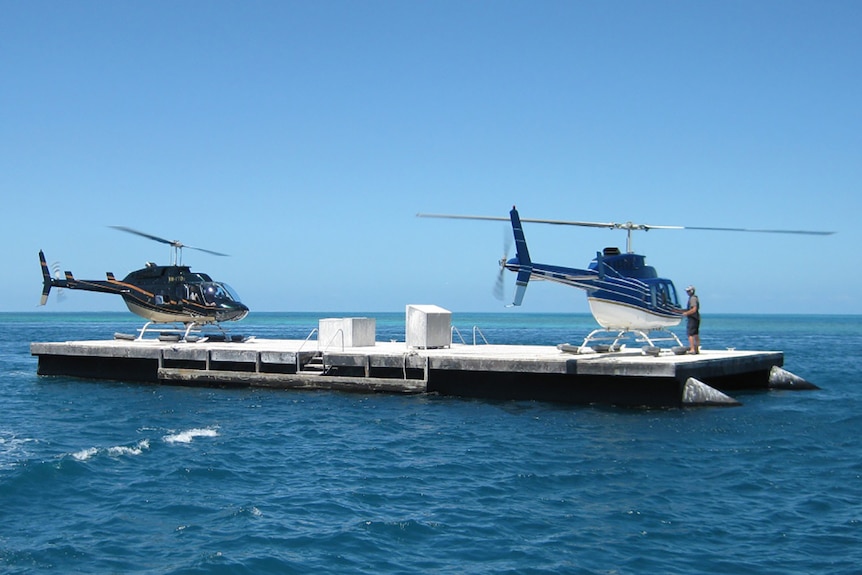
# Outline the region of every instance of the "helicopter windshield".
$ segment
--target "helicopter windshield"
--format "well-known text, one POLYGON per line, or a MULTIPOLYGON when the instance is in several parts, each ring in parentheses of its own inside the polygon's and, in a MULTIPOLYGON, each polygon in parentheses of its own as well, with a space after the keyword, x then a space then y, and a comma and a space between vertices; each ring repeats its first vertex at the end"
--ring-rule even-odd
POLYGON ((200 285, 204 300, 207 304, 216 305, 222 303, 239 302, 239 297, 227 284, 214 282, 203 282, 200 285))

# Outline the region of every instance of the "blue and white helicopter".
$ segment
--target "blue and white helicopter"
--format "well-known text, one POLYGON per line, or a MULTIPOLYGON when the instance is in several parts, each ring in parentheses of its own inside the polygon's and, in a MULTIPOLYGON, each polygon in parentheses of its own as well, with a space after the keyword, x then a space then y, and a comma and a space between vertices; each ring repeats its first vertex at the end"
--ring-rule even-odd
POLYGON ((521 218, 514 205, 508 217, 451 215, 447 214, 416 214, 420 217, 501 221, 511 221, 517 254, 511 260, 504 257, 499 261, 501 273, 494 292, 502 299, 502 272, 509 270, 517 274, 515 296, 511 305, 521 306, 529 280, 546 280, 585 290, 592 315, 601 327, 589 334, 577 349, 583 353, 593 341, 614 340, 606 349, 615 349, 620 340, 631 333, 654 349, 657 341, 674 341, 678 348, 684 348, 676 335, 668 329, 681 323, 682 311, 676 288, 671 280, 659 277, 654 267, 645 264, 645 256, 634 253, 632 249, 632 231, 658 229, 676 229, 820 235, 829 235, 835 233, 815 231, 670 226, 624 223, 611 223, 521 218), (597 253, 586 269, 571 268, 534 262, 529 253, 522 225, 523 222, 626 230, 627 234, 626 253, 615 247, 607 248, 597 253))

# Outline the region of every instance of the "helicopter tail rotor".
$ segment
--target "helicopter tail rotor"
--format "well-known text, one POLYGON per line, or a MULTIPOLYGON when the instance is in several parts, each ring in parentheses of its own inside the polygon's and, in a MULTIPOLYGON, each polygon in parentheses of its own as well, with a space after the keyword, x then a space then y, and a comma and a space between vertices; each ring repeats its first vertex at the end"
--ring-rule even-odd
POLYGON ((505 262, 505 258, 501 259, 499 271, 494 285, 493 294, 496 299, 502 301, 504 296, 504 282, 505 262))
POLYGON ((512 244, 512 238, 508 231, 509 230, 504 230, 503 247, 503 255, 498 264, 499 268, 493 291, 494 298, 501 301, 504 299, 504 274, 506 270, 506 265, 510 256, 512 244))

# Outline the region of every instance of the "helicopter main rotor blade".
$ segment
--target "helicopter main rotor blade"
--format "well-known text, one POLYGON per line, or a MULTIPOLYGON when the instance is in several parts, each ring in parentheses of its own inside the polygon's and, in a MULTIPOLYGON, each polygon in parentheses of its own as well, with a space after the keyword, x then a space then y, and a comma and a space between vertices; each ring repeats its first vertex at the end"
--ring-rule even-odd
POLYGON ((812 235, 818 235, 823 236, 835 234, 837 232, 831 231, 795 230, 767 229, 728 228, 720 227, 700 227, 686 226, 681 229, 693 230, 716 231, 746 232, 755 233, 793 234, 812 235))
MULTIPOLYGON (((549 219, 524 218, 520 218, 520 222, 539 223, 544 224, 574 226, 589 227, 612 229, 684 229, 680 226, 663 226, 642 224, 605 222, 572 221, 549 219)), ((482 220, 499 221, 510 221, 510 217, 484 216, 463 215, 451 214, 434 214, 418 213, 416 217, 449 219, 482 220)))
MULTIPOLYGON (((665 229, 711 231, 787 234, 818 235, 822 236, 836 234, 832 231, 765 229, 732 228, 726 227, 707 227, 637 224, 630 222, 623 223, 572 221, 548 219, 520 218, 521 222, 539 223, 544 224, 604 228, 608 229, 637 230, 646 231, 654 229, 665 229)), ((502 217, 441 214, 430 214, 418 213, 417 217, 453 219, 509 221, 509 218, 502 217)))
MULTIPOLYGON (((494 221, 501 221, 510 222, 510 217, 486 216, 463 215, 451 214, 436 214, 416 213, 417 217, 447 219, 481 220, 494 221)), ((552 220, 521 218, 522 222, 542 223, 560 225, 575 225, 593 227, 613 228, 617 224, 609 223, 587 222, 575 222, 552 220)))
POLYGON ((206 249, 186 245, 182 245, 185 248, 207 253, 213 255, 223 257, 229 257, 229 254, 227 254, 206 249))
POLYGON ((127 227, 123 226, 110 226, 108 227, 136 235, 175 247, 182 247, 182 244, 176 241, 172 241, 127 227))
POLYGON ((228 257, 228 254, 218 252, 186 245, 177 240, 168 240, 164 238, 143 232, 124 226, 109 226, 109 227, 146 238, 157 242, 166 244, 179 249, 187 248, 223 257, 228 257))

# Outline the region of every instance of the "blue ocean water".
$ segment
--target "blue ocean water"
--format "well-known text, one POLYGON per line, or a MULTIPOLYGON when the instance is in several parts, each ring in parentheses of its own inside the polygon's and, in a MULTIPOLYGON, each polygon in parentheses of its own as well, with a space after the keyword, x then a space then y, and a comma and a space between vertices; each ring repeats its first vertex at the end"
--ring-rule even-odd
MULTIPOLYGON (((736 392, 742 407, 640 410, 446 398, 321 392, 184 388, 37 376, 29 342, 111 338, 114 331, 131 332, 141 323, 129 314, 0 314, 0 395, 0 573, 420 573, 782 573, 859 573, 862 569, 862 397, 860 317, 829 316, 709 316, 702 326, 704 347, 785 351, 785 368, 823 387, 818 391, 736 392)), ((455 314, 452 321, 468 341, 476 324, 491 343, 577 343, 594 325, 587 315, 455 314)), ((404 339, 404 314, 253 314, 237 328, 250 336, 304 338, 323 316, 376 316, 378 339, 404 339)))

